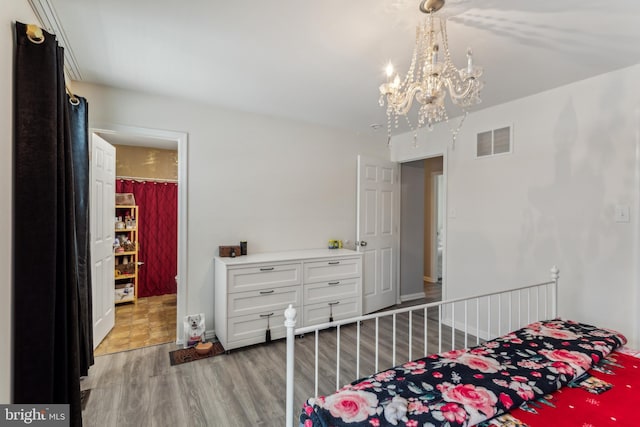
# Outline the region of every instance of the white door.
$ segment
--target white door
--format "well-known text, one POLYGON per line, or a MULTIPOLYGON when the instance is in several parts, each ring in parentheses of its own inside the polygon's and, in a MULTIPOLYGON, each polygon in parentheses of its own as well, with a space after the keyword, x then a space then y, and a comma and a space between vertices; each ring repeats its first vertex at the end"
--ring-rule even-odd
POLYGON ((365 313, 370 313, 392 305, 398 302, 399 264, 399 220, 400 200, 399 169, 397 163, 358 155, 358 168, 357 239, 358 251, 363 253, 363 305, 365 313))
POLYGON ((114 326, 115 318, 114 291, 114 259, 113 252, 114 230, 115 200, 115 148, 96 134, 91 135, 91 171, 90 218, 91 240, 93 320, 93 345, 95 349, 114 326))

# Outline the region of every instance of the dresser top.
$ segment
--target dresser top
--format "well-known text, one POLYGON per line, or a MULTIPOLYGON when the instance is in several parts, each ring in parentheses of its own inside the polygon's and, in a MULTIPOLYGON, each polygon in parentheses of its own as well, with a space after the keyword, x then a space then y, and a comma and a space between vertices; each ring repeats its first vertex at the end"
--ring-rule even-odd
POLYGON ((244 256, 228 257, 220 257, 216 256, 215 260, 226 265, 240 265, 245 264, 297 260, 308 260, 322 258, 357 256, 361 256, 361 253, 350 249, 307 249, 301 250, 275 252, 270 252, 250 254, 244 256))

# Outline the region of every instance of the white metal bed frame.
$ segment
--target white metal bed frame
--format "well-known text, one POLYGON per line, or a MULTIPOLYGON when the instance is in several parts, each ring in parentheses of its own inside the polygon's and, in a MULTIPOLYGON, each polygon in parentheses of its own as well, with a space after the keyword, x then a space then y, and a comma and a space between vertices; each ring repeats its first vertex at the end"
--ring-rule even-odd
POLYGON ((361 378, 360 369, 360 358, 361 325, 363 321, 375 319, 375 371, 367 374, 372 374, 379 371, 378 363, 379 357, 379 319, 385 317, 392 317, 393 326, 392 335, 392 366, 396 366, 396 315, 408 312, 408 322, 409 357, 407 361, 413 360, 412 347, 413 332, 412 321, 412 313, 421 310, 424 314, 424 342, 423 357, 428 356, 427 331, 427 309, 438 308, 438 352, 442 352, 442 341, 443 323, 451 332, 452 350, 455 345, 456 332, 464 334, 464 347, 468 347, 468 338, 471 333, 469 329, 469 307, 475 308, 475 337, 475 345, 480 344, 480 339, 487 340, 500 336, 504 324, 506 333, 535 321, 557 317, 557 288, 560 270, 554 266, 551 270, 551 281, 490 293, 379 312, 353 318, 295 329, 297 313, 291 305, 285 310, 286 350, 286 427, 293 427, 296 414, 294 406, 295 337, 311 333, 315 334, 315 387, 314 396, 318 396, 318 353, 319 331, 335 327, 336 335, 336 390, 340 388, 340 327, 355 323, 357 328, 356 349, 356 379, 361 378), (497 300, 498 304, 494 309, 497 315, 497 333, 492 333, 492 300, 497 300), (455 311, 456 305, 463 305, 462 321, 458 320, 460 313, 455 311), (486 317, 487 331, 480 330, 482 317, 486 317), (506 323, 503 315, 503 302, 506 298, 506 311, 506 323), (486 311, 486 315, 481 316, 480 311, 486 311), (486 303, 486 307, 480 307, 482 302, 486 303), (540 298, 543 291, 545 298, 540 298), (532 311, 536 311, 532 319, 532 311), (514 305, 514 296, 517 301, 514 305))

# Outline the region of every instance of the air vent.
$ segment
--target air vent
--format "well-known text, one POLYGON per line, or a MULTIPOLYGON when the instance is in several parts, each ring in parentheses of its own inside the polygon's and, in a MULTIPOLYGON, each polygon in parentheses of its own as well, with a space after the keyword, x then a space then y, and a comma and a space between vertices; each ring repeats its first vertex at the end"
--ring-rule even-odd
POLYGON ((482 132, 477 134, 477 157, 484 157, 502 154, 510 153, 512 149, 512 130, 511 126, 509 126, 482 132))

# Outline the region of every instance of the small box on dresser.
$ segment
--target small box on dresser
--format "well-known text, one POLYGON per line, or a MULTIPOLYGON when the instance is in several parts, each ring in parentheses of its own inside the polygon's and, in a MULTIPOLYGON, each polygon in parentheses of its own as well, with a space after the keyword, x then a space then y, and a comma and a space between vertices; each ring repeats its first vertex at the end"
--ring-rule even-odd
POLYGON ((283 338, 286 334, 283 313, 290 303, 298 312, 298 326, 328 322, 331 314, 335 320, 362 314, 362 256, 358 252, 342 249, 336 250, 319 249, 257 254, 232 258, 215 257, 215 333, 224 348, 228 350, 265 341, 267 324, 271 332, 271 339, 283 338))

